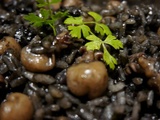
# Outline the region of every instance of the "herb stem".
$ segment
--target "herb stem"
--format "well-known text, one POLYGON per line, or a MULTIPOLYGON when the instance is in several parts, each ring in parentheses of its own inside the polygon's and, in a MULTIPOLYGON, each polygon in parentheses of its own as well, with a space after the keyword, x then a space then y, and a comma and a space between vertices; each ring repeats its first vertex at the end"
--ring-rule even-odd
POLYGON ((92 21, 90 22, 84 22, 84 24, 96 24, 96 22, 92 21))
MULTIPOLYGON (((49 14, 51 15, 49 15, 51 19, 53 19, 51 6, 50 1, 51 0, 46 0, 48 9, 49 9, 49 14)), ((53 34, 56 35, 56 31, 54 25, 53 26, 50 22, 49 24, 51 28, 52 26, 53 34)))
POLYGON ((51 17, 52 15, 52 11, 51 7, 50 2, 49 0, 46 0, 48 9, 49 9, 49 13, 51 17))
POLYGON ((51 28, 52 26, 53 34, 56 35, 56 30, 54 26, 50 23, 49 24, 51 28))

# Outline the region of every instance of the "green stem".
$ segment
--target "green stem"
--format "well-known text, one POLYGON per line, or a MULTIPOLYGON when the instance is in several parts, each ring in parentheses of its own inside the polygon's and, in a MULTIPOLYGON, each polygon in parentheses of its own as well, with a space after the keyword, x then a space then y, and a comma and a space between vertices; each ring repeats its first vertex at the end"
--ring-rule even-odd
POLYGON ((84 24, 95 24, 97 23, 93 21, 91 22, 84 22, 84 24))
POLYGON ((50 1, 48 0, 46 0, 48 9, 49 9, 50 17, 52 16, 52 10, 50 5, 50 1))
POLYGON ((92 31, 90 31, 91 35, 95 35, 96 36, 92 31))
POLYGON ((56 36, 56 31, 55 27, 51 24, 49 22, 49 24, 52 28, 54 36, 56 36))
MULTIPOLYGON (((49 16, 52 20, 53 18, 53 14, 52 16, 53 13, 52 12, 51 5, 49 0, 46 0, 48 9, 49 9, 49 14, 50 14, 49 16)), ((55 34, 56 36, 56 30, 54 26, 54 24, 53 26, 50 22, 49 24, 52 28, 54 36, 55 34)))

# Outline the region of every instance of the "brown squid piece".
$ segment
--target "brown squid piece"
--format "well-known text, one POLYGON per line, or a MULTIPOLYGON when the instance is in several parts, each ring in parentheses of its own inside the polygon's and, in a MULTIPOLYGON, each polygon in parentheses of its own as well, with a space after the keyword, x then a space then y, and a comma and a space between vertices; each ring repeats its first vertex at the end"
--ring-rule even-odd
POLYGON ((0 40, 0 55, 4 54, 4 51, 5 53, 8 49, 12 49, 14 52, 14 53, 18 59, 20 56, 21 46, 20 45, 13 37, 7 36, 3 38, 0 40))
POLYGON ((8 94, 7 98, 6 96, 6 101, 2 102, 0 108, 0 120, 31 120, 32 117, 34 112, 34 108, 32 102, 28 96, 24 94, 20 93, 16 92, 18 93, 12 93, 8 94))
POLYGON ((67 83, 68 87, 72 93, 78 96, 80 96, 89 95, 87 96, 91 99, 101 96, 106 89, 108 84, 108 75, 107 70, 105 66, 102 62, 98 61, 93 61, 95 62, 83 63, 76 64, 68 68, 66 75, 67 77, 67 83))
POLYGON ((143 57, 140 57, 138 60, 138 62, 141 68, 143 68, 143 70, 146 76, 150 78, 156 76, 157 72, 154 67, 154 65, 155 61, 153 60, 149 60, 143 57))
POLYGON ((160 74, 156 68, 155 69, 155 64, 156 60, 153 58, 149 58, 151 59, 147 58, 149 59, 142 57, 141 56, 138 60, 138 62, 141 68, 142 68, 145 75, 148 79, 149 79, 147 83, 148 83, 149 86, 153 88, 156 92, 156 93, 160 94, 160 74))
POLYGON ((31 50, 30 46, 27 46, 23 48, 21 52, 21 61, 24 67, 28 70, 34 72, 44 72, 52 69, 55 65, 55 56, 56 55, 52 54, 50 56, 46 54, 35 54, 31 52, 31 50))

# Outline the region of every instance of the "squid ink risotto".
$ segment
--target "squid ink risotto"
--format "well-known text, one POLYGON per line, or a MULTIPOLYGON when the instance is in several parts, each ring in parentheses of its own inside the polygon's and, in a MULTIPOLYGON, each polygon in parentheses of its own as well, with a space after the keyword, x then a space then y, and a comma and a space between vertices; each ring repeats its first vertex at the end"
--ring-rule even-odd
POLYGON ((156 120, 160 119, 160 28, 160 10, 156 4, 142 2, 134 4, 134 0, 129 1, 125 0, 105 0, 100 2, 95 0, 20 0, 1 0, 0 7, 0 120, 156 120))

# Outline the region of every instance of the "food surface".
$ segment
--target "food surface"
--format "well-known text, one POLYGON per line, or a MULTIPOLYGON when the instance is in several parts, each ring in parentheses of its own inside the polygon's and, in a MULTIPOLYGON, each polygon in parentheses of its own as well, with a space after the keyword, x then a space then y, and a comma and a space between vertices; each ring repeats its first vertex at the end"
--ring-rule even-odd
POLYGON ((145 4, 141 3, 132 5, 126 0, 108 0, 101 2, 89 0, 7 0, 2 0, 0 4, 0 120, 156 120, 160 119, 160 28, 160 11, 157 6, 151 3, 145 4))

